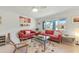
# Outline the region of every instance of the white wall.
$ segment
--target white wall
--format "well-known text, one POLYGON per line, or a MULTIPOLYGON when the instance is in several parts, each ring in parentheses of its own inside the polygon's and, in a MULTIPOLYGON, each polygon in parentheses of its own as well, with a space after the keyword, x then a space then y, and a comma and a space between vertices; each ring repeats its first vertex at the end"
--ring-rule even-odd
POLYGON ((18 14, 14 12, 4 11, 5 10, 0 10, 0 16, 2 17, 1 21, 2 23, 0 25, 0 35, 3 35, 8 33, 9 32, 14 33, 12 32, 16 32, 16 33, 21 29, 33 29, 31 30, 35 29, 36 25, 35 23, 36 23, 34 19, 32 19, 32 22, 29 27, 21 27, 19 23, 19 18, 17 17, 22 16, 24 16, 19 14, 18 14))
POLYGON ((79 8, 75 8, 77 9, 72 9, 68 11, 61 13, 57 15, 53 15, 56 17, 58 16, 60 18, 66 17, 67 19, 67 21, 65 27, 64 33, 67 33, 71 35, 75 35, 75 30, 78 29, 79 29, 79 23, 75 22, 73 22, 73 20, 75 16, 79 16, 79 8))
POLYGON ((20 27, 19 24, 20 26, 19 22, 19 18, 17 17, 21 16, 22 16, 22 15, 12 12, 0 10, 0 16, 2 17, 1 21, 2 23, 0 25, 0 33, 3 32, 1 33, 10 31, 15 30, 17 30, 15 29, 19 30, 23 28, 28 29, 34 29, 36 25, 35 23, 36 23, 34 19, 32 19, 32 22, 29 27, 20 27))
MULTIPOLYGON (((65 25, 65 29, 63 33, 70 34, 70 35, 74 35, 75 34, 75 29, 79 28, 79 23, 75 23, 75 22, 73 22, 73 19, 75 16, 79 16, 79 8, 72 9, 64 12, 62 12, 51 16, 51 15, 48 15, 48 16, 41 18, 40 21, 42 23, 42 21, 49 21, 54 19, 67 18, 67 21, 65 25), (48 16, 49 16, 49 17, 48 16), (47 18, 48 17, 48 18, 47 18)), ((37 27, 39 27, 41 31, 42 30, 42 25, 37 25, 37 27)), ((37 22, 39 22, 39 20, 37 19, 37 22)))
POLYGON ((5 10, 0 10, 0 16, 2 17, 1 21, 2 23, 0 25, 0 35, 4 35, 8 33, 8 32, 12 34, 15 33, 17 33, 13 35, 15 36, 10 37, 16 42, 18 41, 16 36, 16 38, 15 38, 16 34, 17 34, 19 30, 24 29, 29 29, 34 30, 36 26, 36 23, 34 19, 32 19, 32 21, 29 27, 21 27, 19 21, 19 16, 25 16, 21 14, 21 15, 14 12, 4 11, 5 10), (13 38, 14 38, 14 39, 13 39, 13 38))

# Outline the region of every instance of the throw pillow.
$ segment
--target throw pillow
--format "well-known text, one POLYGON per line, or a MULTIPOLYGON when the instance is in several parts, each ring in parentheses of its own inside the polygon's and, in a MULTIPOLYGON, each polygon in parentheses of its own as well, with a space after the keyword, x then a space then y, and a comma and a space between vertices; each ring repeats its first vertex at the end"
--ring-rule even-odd
POLYGON ((56 36, 58 36, 59 32, 55 31, 54 34, 56 36))
POLYGON ((26 34, 30 34, 30 31, 26 31, 26 34))

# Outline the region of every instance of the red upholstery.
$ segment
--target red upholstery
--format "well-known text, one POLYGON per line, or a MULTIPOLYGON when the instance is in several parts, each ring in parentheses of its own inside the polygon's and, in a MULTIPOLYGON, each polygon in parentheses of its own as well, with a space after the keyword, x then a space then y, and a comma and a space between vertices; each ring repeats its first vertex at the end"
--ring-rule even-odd
POLYGON ((54 34, 54 31, 52 30, 45 30, 45 32, 42 32, 39 34, 43 35, 47 35, 45 36, 52 35, 54 34))
POLYGON ((45 33, 48 34, 49 34, 53 35, 54 33, 54 31, 52 30, 46 30, 45 33))
POLYGON ((22 40, 29 39, 29 38, 33 38, 33 37, 35 34, 35 32, 31 30, 23 30, 19 31, 18 35, 21 41, 22 40), (27 33, 28 32, 30 33, 27 33))
POLYGON ((62 32, 61 31, 57 31, 58 33, 58 35, 54 35, 54 34, 56 30, 55 31, 53 30, 45 30, 45 33, 41 33, 42 35, 46 35, 50 36, 51 40, 56 41, 57 41, 61 42, 62 40, 62 32))

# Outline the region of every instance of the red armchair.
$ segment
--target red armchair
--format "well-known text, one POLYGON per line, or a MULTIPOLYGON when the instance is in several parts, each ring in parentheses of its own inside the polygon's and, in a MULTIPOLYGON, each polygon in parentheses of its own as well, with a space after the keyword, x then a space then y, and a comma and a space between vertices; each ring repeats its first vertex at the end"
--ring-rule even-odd
POLYGON ((63 42, 62 41, 62 32, 57 30, 45 30, 45 33, 40 33, 43 35, 47 35, 51 37, 49 38, 53 41, 63 42))
POLYGON ((30 30, 21 30, 20 32, 19 30, 18 36, 21 41, 24 40, 28 39, 33 38, 36 33, 34 31, 30 30))

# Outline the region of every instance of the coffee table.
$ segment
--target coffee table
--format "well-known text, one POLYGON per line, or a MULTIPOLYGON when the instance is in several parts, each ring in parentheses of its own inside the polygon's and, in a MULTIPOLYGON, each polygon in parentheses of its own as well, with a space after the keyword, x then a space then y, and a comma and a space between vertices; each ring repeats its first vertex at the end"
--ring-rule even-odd
POLYGON ((46 44, 48 41, 49 38, 50 40, 50 36, 39 35, 33 38, 35 39, 35 40, 43 44, 44 46, 44 53, 46 49, 46 44))

